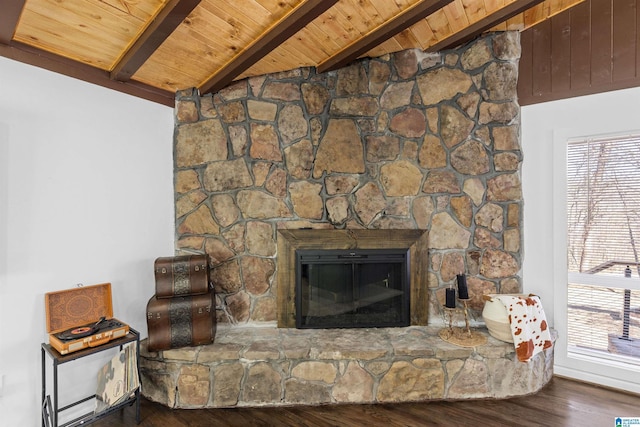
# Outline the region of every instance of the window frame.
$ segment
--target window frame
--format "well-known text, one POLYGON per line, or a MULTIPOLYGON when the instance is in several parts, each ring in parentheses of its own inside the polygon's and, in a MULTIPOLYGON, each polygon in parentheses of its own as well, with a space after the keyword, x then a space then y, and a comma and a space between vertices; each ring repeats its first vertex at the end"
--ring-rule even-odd
POLYGON ((640 365, 611 360, 600 356, 601 352, 597 354, 573 353, 569 351, 567 339, 568 333, 568 293, 569 275, 567 257, 568 250, 567 221, 567 150, 569 142, 578 138, 612 136, 633 133, 640 133, 640 130, 604 133, 589 135, 584 128, 580 131, 565 128, 553 130, 552 159, 553 186, 552 191, 553 204, 552 221, 553 245, 553 274, 554 316, 555 322, 554 327, 558 332, 558 338, 555 344, 555 361, 554 370, 556 374, 591 382, 603 384, 603 378, 607 378, 604 385, 636 392, 640 392, 640 365))

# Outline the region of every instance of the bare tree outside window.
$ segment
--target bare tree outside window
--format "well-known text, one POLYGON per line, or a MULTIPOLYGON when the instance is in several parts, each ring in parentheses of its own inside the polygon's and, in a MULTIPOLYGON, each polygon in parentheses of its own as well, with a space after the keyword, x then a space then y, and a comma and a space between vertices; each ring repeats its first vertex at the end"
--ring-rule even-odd
POLYGON ((610 138, 596 138, 569 142, 567 153, 567 192, 568 270, 572 278, 582 278, 588 280, 570 280, 568 292, 568 314, 569 346, 578 349, 586 349, 626 355, 640 358, 640 291, 631 286, 635 281, 626 279, 640 277, 640 255, 636 236, 640 236, 640 135, 610 138), (594 275, 595 281, 579 274, 594 275), (598 277, 603 278, 599 284, 598 277))

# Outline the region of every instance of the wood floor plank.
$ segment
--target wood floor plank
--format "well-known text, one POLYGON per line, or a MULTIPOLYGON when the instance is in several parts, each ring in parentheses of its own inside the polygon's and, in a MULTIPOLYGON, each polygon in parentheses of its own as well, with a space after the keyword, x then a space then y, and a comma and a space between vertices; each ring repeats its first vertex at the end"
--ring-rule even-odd
MULTIPOLYGON (((336 405, 177 410, 143 399, 141 407, 141 427, 204 427, 215 426, 248 427, 273 427, 302 426, 307 427, 350 426, 383 427, 431 426, 467 426, 482 427, 511 426, 528 427, 551 426, 555 427, 592 426, 614 426, 615 417, 640 417, 640 396, 555 376, 548 385, 534 395, 502 400, 495 399, 366 405, 336 405)), ((103 427, 135 426, 135 411, 132 406, 96 422, 92 426, 103 427)))

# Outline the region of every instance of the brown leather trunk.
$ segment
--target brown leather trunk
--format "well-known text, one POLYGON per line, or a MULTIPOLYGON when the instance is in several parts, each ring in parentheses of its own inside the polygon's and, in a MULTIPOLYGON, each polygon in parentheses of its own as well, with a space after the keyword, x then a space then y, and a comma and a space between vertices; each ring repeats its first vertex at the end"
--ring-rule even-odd
POLYGON ((154 265, 155 269, 156 297, 161 298, 169 298, 177 296, 184 296, 204 294, 209 292, 209 272, 207 255, 184 255, 186 256, 161 257, 156 259, 154 265))
POLYGON ((205 294, 182 297, 164 298, 151 297, 147 305, 148 351, 156 351, 191 346, 205 345, 213 342, 215 330, 215 309, 213 291, 205 294))

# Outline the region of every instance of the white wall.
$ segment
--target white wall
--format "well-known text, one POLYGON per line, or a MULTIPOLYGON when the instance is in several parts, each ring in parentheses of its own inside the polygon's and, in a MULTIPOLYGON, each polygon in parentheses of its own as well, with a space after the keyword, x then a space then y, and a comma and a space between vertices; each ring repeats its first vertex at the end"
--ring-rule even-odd
MULTIPOLYGON (((40 426, 40 343, 47 340, 44 301, 44 293, 70 288, 79 283, 86 285, 110 282, 112 286, 114 316, 146 335, 145 306, 154 291, 153 262, 156 257, 173 255, 174 226, 172 141, 173 135, 173 109, 0 57, 0 375, 4 376, 0 406, 0 424, 8 426, 40 426)), ((95 374, 103 359, 61 365, 60 382, 65 391, 61 398, 63 404, 95 392, 95 374)))
POLYGON ((524 157, 522 174, 524 205, 524 246, 523 283, 525 291, 540 295, 550 324, 558 330, 560 336, 556 346, 555 369, 556 373, 606 385, 640 392, 640 374, 635 366, 609 366, 568 358, 566 354, 566 221, 564 211, 563 171, 566 160, 564 146, 567 138, 608 133, 617 133, 640 129, 640 87, 601 94, 575 98, 529 106, 522 108, 522 145, 524 157))

